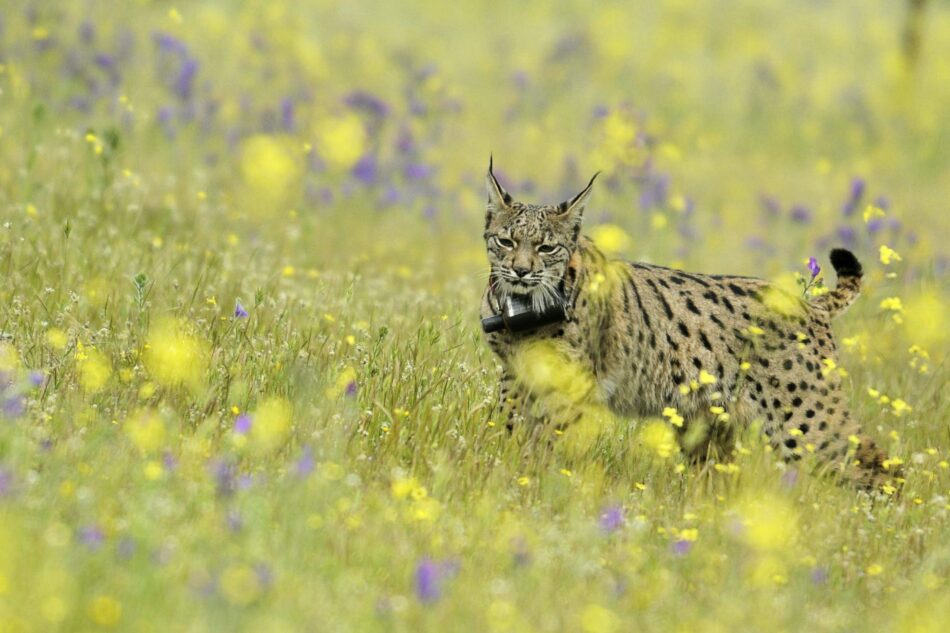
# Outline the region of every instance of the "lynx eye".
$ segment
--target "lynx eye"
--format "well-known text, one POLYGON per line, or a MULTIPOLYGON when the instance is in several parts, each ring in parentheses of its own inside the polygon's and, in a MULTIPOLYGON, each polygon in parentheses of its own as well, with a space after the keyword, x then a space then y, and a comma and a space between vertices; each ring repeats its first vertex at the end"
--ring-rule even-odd
POLYGON ((496 237, 495 239, 497 244, 498 244, 502 247, 507 249, 511 249, 515 247, 515 243, 511 239, 496 237))
POLYGON ((557 245, 550 245, 542 244, 537 247, 537 252, 540 254, 551 254, 557 250, 557 245))

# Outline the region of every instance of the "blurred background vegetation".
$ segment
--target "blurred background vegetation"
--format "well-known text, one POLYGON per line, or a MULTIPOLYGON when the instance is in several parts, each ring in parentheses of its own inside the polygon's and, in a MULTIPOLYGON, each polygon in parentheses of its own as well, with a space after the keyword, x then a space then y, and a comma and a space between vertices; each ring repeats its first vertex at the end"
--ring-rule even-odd
POLYGON ((0 16, 0 631, 59 630, 686 630, 942 630, 950 617, 948 504, 947 295, 950 164, 950 4, 933 0, 841 2, 776 0, 437 4, 429 2, 8 2, 0 16), (492 419, 496 368, 480 339, 476 315, 487 274, 483 243, 484 173, 491 152, 499 178, 520 200, 559 202, 603 170, 585 220, 588 233, 615 255, 706 272, 751 274, 776 279, 806 273, 805 261, 840 245, 853 249, 868 269, 864 296, 838 325, 853 409, 906 471, 905 491, 885 503, 871 499, 775 461, 760 437, 748 432, 730 461, 693 467, 678 454, 669 422, 630 420, 544 450, 507 435, 492 419))

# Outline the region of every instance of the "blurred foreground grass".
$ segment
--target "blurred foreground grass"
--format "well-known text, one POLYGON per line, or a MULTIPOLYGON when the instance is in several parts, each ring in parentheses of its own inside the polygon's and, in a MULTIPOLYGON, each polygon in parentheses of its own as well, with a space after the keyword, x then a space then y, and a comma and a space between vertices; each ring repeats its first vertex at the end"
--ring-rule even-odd
POLYGON ((901 3, 670 2, 637 6, 625 3, 475 6, 258 2, 14 3, 0 15, 0 564, 0 630, 558 630, 581 631, 871 630, 942 631, 950 617, 950 506, 946 234, 950 228, 950 10, 945 2, 928 5, 916 67, 901 59, 901 3), (475 314, 486 274, 481 238, 484 171, 490 151, 508 188, 528 200, 560 200, 599 168, 605 172, 588 213, 587 231, 618 255, 704 271, 777 276, 805 270, 803 261, 841 243, 855 250, 868 269, 866 293, 838 326, 854 411, 908 473, 904 494, 882 504, 777 461, 754 432, 746 435, 731 462, 686 466, 664 422, 630 420, 582 443, 568 436, 552 451, 533 446, 492 423, 496 366, 481 341, 475 314))

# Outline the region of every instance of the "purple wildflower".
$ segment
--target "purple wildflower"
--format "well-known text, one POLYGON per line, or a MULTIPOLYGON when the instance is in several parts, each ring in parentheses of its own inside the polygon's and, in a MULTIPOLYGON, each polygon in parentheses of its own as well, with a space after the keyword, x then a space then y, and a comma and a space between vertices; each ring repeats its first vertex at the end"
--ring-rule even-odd
POLYGON ((372 154, 367 154, 361 157, 353 168, 352 173, 355 178, 361 182, 368 185, 372 184, 377 178, 378 167, 376 157, 372 154))
POLYGON ((684 539, 680 539, 675 541, 672 545, 673 553, 679 556, 684 556, 688 554, 691 550, 693 545, 692 541, 684 539))
POLYGON ((200 65, 195 58, 185 57, 182 62, 181 66, 174 83, 174 89, 179 98, 185 101, 189 100, 192 95, 194 80, 200 65))
POLYGON ((781 206, 778 200, 774 196, 766 194, 760 194, 759 199, 760 206, 764 214, 768 217, 773 218, 781 214, 781 206))
POLYGON ((800 224, 806 224, 812 221, 812 211, 803 205, 796 205, 791 209, 790 216, 793 221, 800 224))
POLYGON ((247 434, 250 430, 252 426, 252 420, 251 416, 245 413, 242 413, 235 418, 234 427, 234 431, 239 434, 247 434))
POLYGON ((845 246, 850 246, 854 244, 856 236, 854 228, 850 226, 843 225, 843 226, 838 227, 837 232, 838 237, 845 246))
POLYGON ((161 33, 155 33, 153 36, 154 41, 162 52, 178 54, 187 54, 187 47, 179 40, 169 34, 161 33))
POLYGON ((25 407, 25 402, 23 396, 18 394, 6 399, 3 404, 3 415, 9 418, 15 418, 20 416, 24 413, 25 407))
POLYGON ((358 110, 362 110, 377 117, 385 117, 389 111, 389 107, 383 100, 369 92, 361 90, 357 90, 347 95, 344 99, 344 103, 351 108, 358 110))
POLYGON ((394 185, 388 185, 380 198, 380 204, 387 206, 393 205, 400 201, 402 197, 399 190, 394 185))
POLYGON ((415 588, 416 594, 419 600, 424 603, 431 603, 437 601, 441 594, 440 579, 441 573, 438 565, 430 559, 424 558, 417 566, 415 572, 415 588))
POLYGON ((234 313, 234 318, 248 318, 249 314, 245 307, 241 303, 240 301, 236 301, 234 313))
POLYGON ((410 163, 405 169, 405 177, 411 180, 424 180, 430 177, 433 171, 431 167, 420 163, 410 163))
POLYGON ((235 466, 223 460, 216 460, 212 465, 212 475, 216 484, 216 491, 219 496, 226 497, 232 495, 236 489, 235 478, 235 466))
POLYGON ((286 98, 281 101, 280 107, 281 119, 281 124, 284 129, 291 132, 295 126, 295 109, 293 100, 289 98, 286 98))
MULTIPOLYGON (((400 154, 411 154, 415 149, 415 144, 413 136, 410 130, 404 127, 400 131, 397 137, 396 147, 400 154)), ((504 182, 500 183, 504 186, 504 182)))
POLYGON ((821 269, 815 257, 809 257, 807 266, 811 274, 811 278, 813 279, 817 277, 821 270, 821 269))
POLYGON ((4 468, 0 468, 0 497, 4 497, 10 492, 13 486, 13 476, 11 472, 4 468))
POLYGON ((849 217, 858 208, 865 191, 866 183, 864 178, 856 177, 852 179, 849 195, 842 207, 842 214, 849 217))
POLYGON ((35 370, 30 372, 28 378, 30 385, 36 388, 42 387, 45 381, 45 373, 41 370, 35 370))
POLYGON ((177 461, 174 456, 171 452, 166 450, 163 454, 162 458, 162 462, 165 469, 170 472, 175 470, 177 466, 177 461))
POLYGON ((344 392, 347 397, 351 397, 355 395, 357 391, 357 385, 356 381, 352 381, 348 383, 344 392))
POLYGON ((94 551, 99 549, 103 544, 105 537, 101 529, 93 525, 91 526, 87 526, 79 530, 79 540, 85 544, 89 549, 94 551))
POLYGON ((310 447, 306 447, 303 452, 303 453, 296 463, 295 468, 297 474, 301 477, 306 477, 314 470, 315 462, 312 449, 310 447))
POLYGON ((255 481, 255 476, 246 473, 241 475, 237 479, 237 489, 243 491, 250 489, 254 485, 255 481))
POLYGON ((601 513, 599 519, 599 525, 602 531, 606 534, 613 533, 622 527, 624 523, 624 516, 622 507, 618 506, 613 506, 604 509, 601 513))
POLYGON ((828 578, 828 573, 826 569, 822 567, 815 567, 811 573, 811 579, 814 585, 822 585, 826 583, 828 578))
POLYGON ((639 199, 639 206, 642 211, 647 211, 657 208, 665 207, 667 203, 670 180, 669 175, 663 174, 649 173, 643 183, 641 193, 639 199))

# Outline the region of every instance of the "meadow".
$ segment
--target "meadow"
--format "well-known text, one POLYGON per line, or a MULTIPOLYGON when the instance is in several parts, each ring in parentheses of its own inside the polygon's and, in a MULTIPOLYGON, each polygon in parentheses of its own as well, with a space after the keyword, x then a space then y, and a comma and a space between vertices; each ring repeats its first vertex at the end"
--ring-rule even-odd
POLYGON ((754 0, 521 3, 212 1, 51 2, 6 0, 0 20, 0 631, 698 631, 945 631, 950 616, 950 400, 947 395, 950 252, 950 4, 930 1, 917 25, 918 51, 907 52, 905 3, 754 0), (753 427, 726 460, 695 465, 681 455, 669 420, 615 420, 594 432, 540 446, 494 420, 497 364, 482 340, 477 311, 488 272, 482 237, 488 155, 500 180, 519 200, 556 203, 579 190, 600 169, 584 231, 615 256, 704 272, 754 275, 793 285, 811 280, 810 256, 833 287, 829 248, 848 246, 866 266, 864 295, 835 325, 851 408, 904 472, 902 489, 868 494, 811 474, 809 458, 786 466, 753 427))

